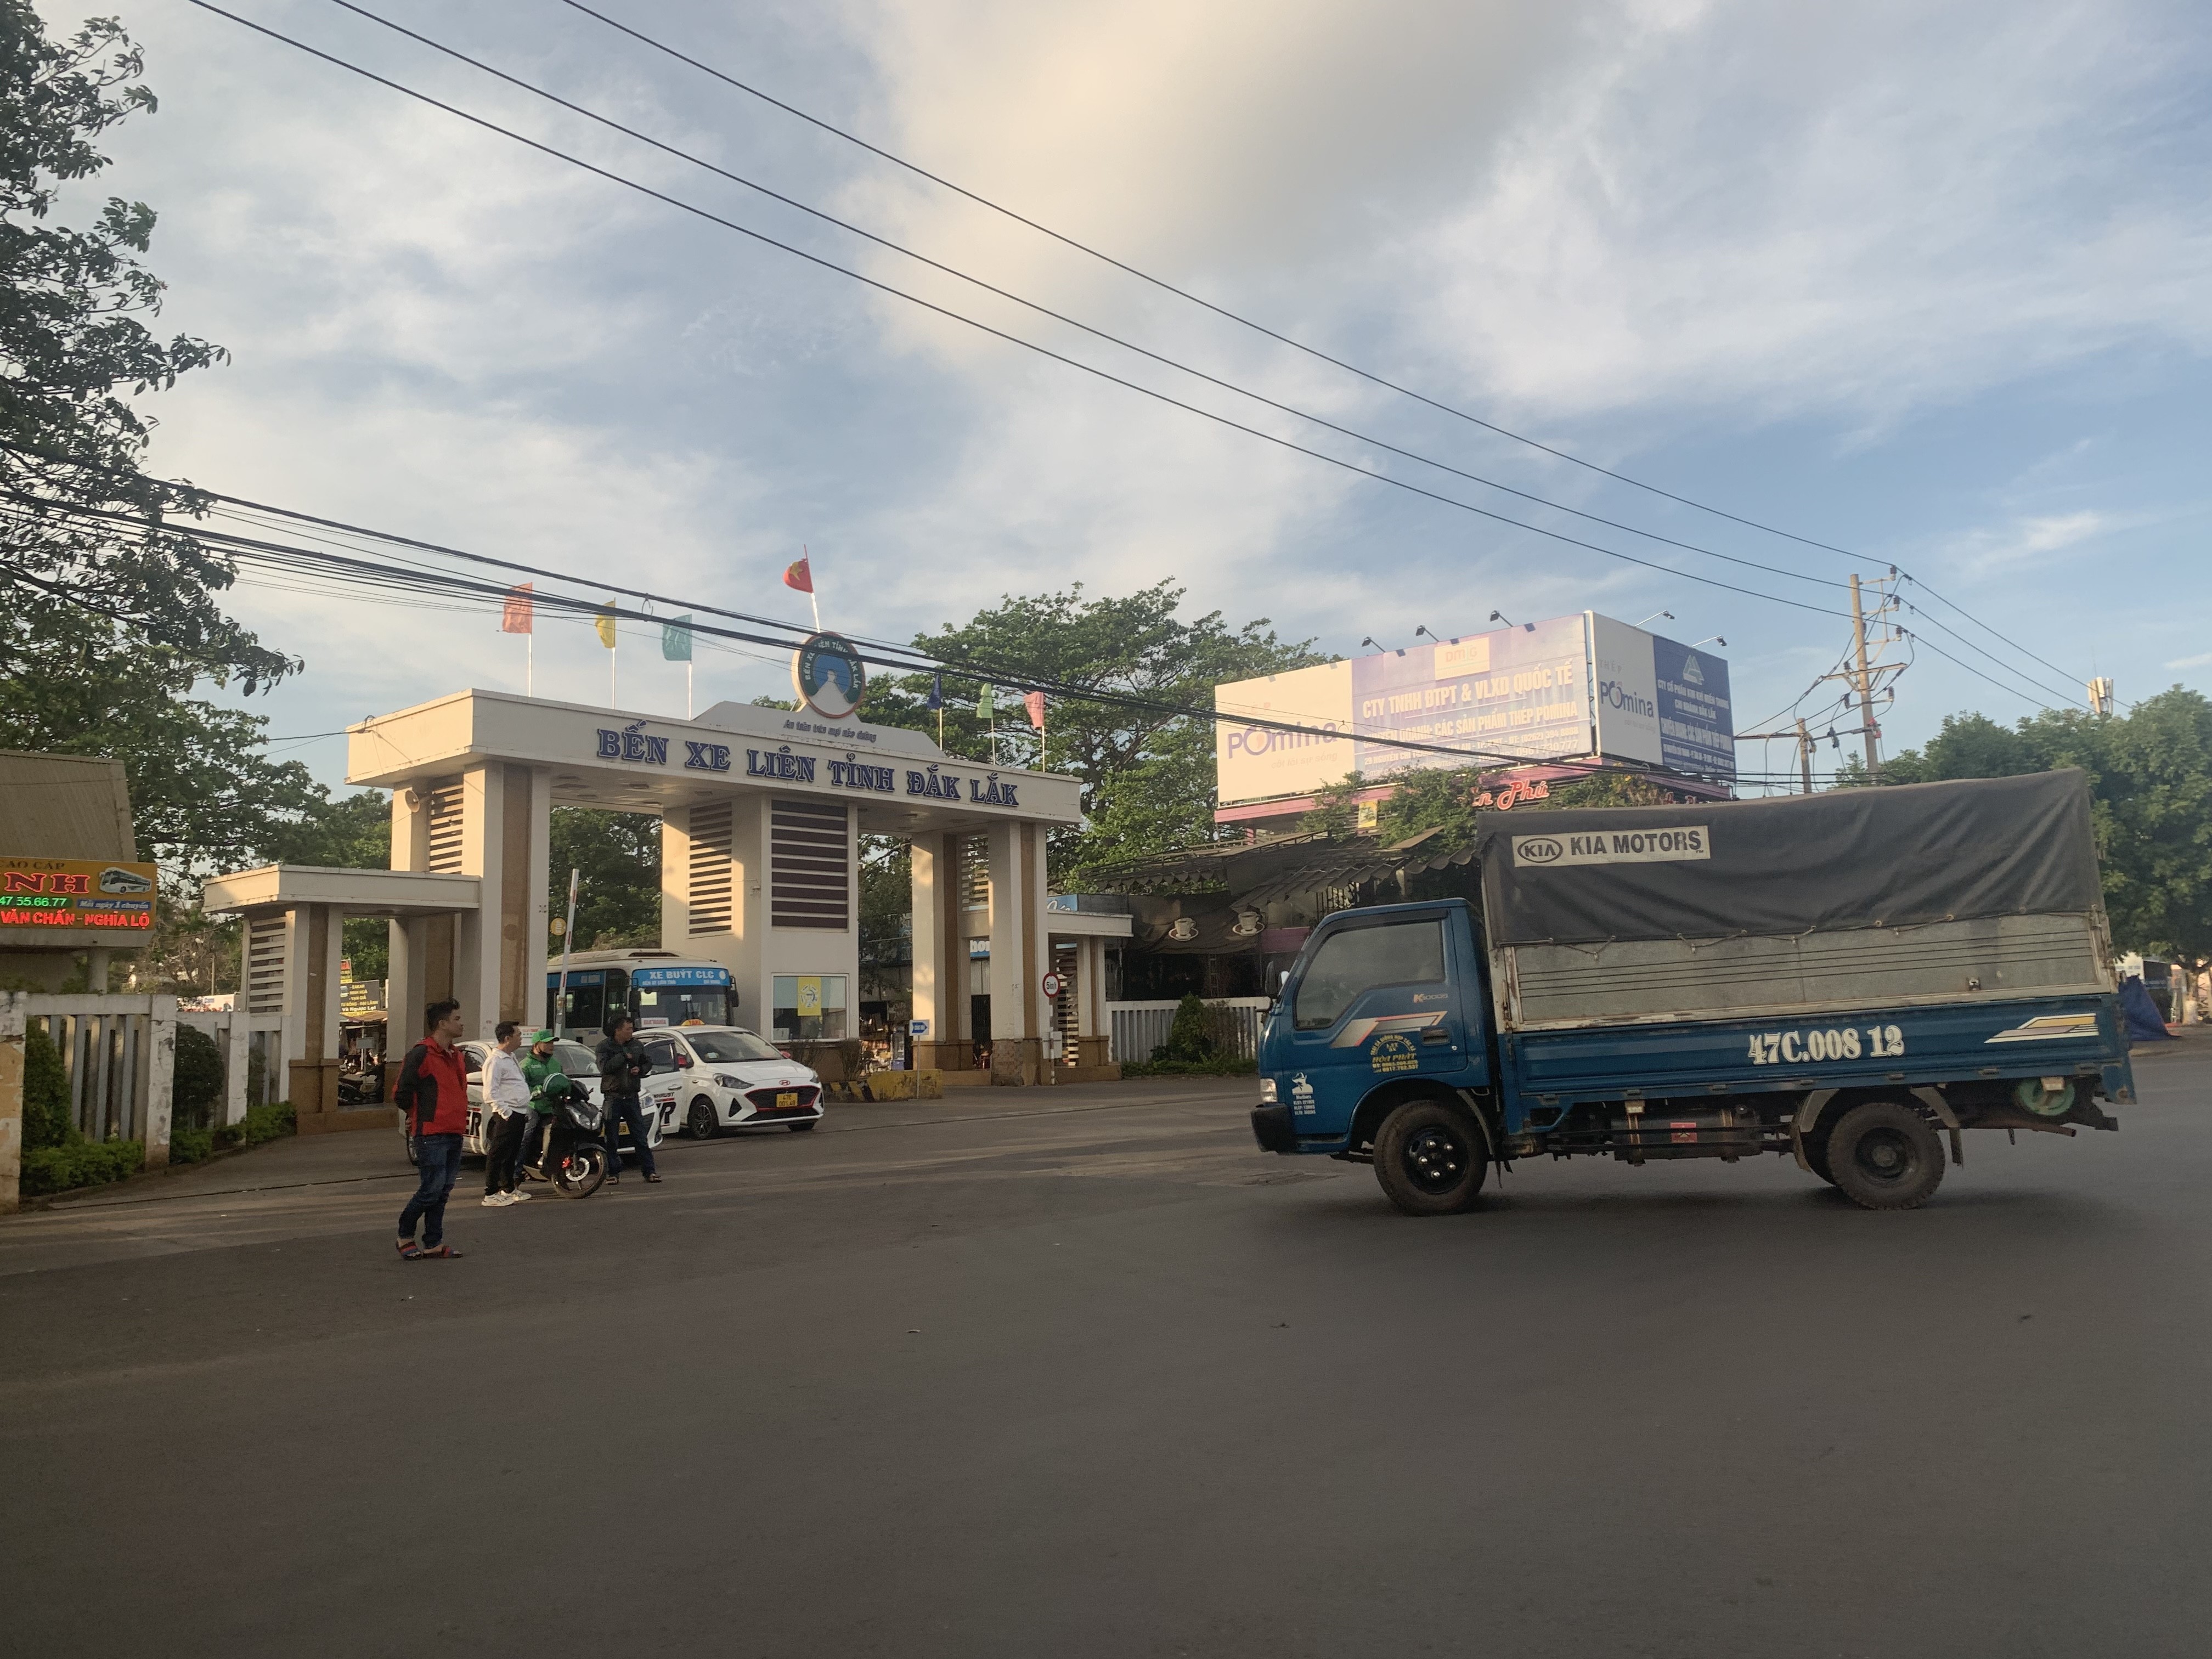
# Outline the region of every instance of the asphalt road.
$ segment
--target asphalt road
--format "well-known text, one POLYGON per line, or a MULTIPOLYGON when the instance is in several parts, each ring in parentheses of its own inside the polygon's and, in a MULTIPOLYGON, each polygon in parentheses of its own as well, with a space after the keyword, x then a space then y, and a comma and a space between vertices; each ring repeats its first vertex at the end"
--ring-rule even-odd
POLYGON ((1024 1656, 2198 1656, 2212 1644, 2212 1342, 2208 1342, 2212 1036, 2138 1054, 2144 1096, 2118 1135, 1968 1137, 1968 1164, 1920 1212, 1863 1213, 1785 1163, 1524 1166, 1479 1213, 1419 1222, 1396 1216, 1363 1168, 1258 1155, 1243 1125, 1247 1086, 1154 1083, 842 1110, 819 1133, 671 1148, 663 1186, 453 1215, 462 1261, 401 1264, 387 1241, 406 1183, 382 1134, 287 1143, 185 1176, 0 1224, 0 1549, 9 1649, 20 1654, 1024 1656))

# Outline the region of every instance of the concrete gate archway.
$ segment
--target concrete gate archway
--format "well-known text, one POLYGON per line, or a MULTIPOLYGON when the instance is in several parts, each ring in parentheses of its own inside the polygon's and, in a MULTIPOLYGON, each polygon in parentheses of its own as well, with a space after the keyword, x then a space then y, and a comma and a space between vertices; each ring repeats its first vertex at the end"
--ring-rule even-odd
MULTIPOLYGON (((734 702, 722 702, 687 721, 471 689, 349 728, 349 782, 392 790, 392 869, 475 878, 480 901, 474 908, 393 921, 390 1000, 397 1021, 439 994, 458 997, 472 1029, 543 1018, 549 942, 549 812, 555 805, 656 813, 662 822, 662 946, 728 967, 741 1022, 769 1033, 775 978, 837 975, 859 986, 859 836, 908 837, 913 847, 914 1007, 916 1064, 963 1071, 972 1053, 978 996, 988 996, 994 1067, 1002 1081, 1037 1080, 1060 1055, 1045 1052, 1055 1018, 1042 983, 1053 962, 1044 860, 1049 827, 1080 822, 1079 786, 1066 775, 986 767, 946 756, 922 733, 734 702)), ((1085 932, 1082 1031, 1103 1034, 1098 940, 1085 932)))

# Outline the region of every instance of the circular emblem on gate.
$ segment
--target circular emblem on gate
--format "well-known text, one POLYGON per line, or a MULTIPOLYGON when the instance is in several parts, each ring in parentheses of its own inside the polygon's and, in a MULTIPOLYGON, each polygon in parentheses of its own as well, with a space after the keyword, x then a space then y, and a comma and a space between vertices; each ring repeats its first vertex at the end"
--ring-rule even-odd
POLYGON ((803 703, 827 719, 842 720, 849 716, 859 708, 866 685, 865 670, 857 649, 840 635, 825 632, 814 634, 803 642, 793 655, 793 673, 794 690, 803 703))

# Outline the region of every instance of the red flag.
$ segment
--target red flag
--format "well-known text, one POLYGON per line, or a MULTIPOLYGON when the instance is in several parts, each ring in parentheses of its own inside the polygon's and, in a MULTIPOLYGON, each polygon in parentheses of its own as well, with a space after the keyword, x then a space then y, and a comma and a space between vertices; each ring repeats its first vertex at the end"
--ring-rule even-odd
POLYGON ((803 556, 801 559, 792 563, 784 573, 782 579, 784 585, 797 591, 811 594, 814 592, 808 556, 803 556))
POLYGON ((509 590, 504 599, 500 624, 501 631, 514 634, 532 634, 533 630, 533 584, 525 582, 509 590))
POLYGON ((1045 724, 1045 694, 1040 690, 1032 690, 1024 694, 1024 703, 1033 726, 1042 732, 1045 724))

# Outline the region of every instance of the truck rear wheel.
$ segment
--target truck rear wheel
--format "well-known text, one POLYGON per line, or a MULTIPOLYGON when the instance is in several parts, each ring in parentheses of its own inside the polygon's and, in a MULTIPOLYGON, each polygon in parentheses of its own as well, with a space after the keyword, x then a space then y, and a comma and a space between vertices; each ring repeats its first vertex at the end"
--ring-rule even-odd
POLYGON ((1395 1206, 1406 1214, 1421 1216, 1455 1213, 1473 1207, 1486 1176, 1488 1158, 1480 1127, 1462 1111, 1438 1099, 1419 1099, 1398 1106, 1385 1120, 1375 1145, 1374 1165, 1380 1185, 1395 1206))
POLYGON ((1829 1180, 1856 1203, 1872 1210, 1899 1210, 1916 1206, 1936 1192, 1944 1174, 1942 1149, 1933 1126, 1918 1112, 1892 1102, 1870 1102, 1854 1108, 1844 1115, 1828 1136, 1826 1151, 1829 1180))

